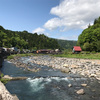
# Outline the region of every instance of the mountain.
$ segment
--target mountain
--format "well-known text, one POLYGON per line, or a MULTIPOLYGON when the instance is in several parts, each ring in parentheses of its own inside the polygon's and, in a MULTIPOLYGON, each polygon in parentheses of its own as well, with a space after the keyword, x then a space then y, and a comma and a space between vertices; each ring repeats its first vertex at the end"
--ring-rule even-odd
POLYGON ((57 39, 58 43, 62 49, 72 49, 74 45, 75 47, 77 43, 77 41, 65 40, 63 40, 57 39))

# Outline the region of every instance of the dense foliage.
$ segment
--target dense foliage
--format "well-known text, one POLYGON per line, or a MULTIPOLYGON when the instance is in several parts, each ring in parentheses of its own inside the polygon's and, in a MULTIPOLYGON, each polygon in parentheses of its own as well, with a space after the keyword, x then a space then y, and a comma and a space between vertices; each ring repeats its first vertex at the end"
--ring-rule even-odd
POLYGON ((100 52, 100 16, 99 18, 94 20, 94 23, 91 27, 89 24, 88 28, 83 31, 82 34, 79 35, 77 44, 81 46, 83 50, 88 51, 93 51, 100 52))
POLYGON ((77 42, 78 41, 74 41, 64 40, 57 39, 59 40, 57 40, 59 44, 61 47, 61 48, 66 49, 72 49, 74 45, 75 47, 77 42))
POLYGON ((13 31, 4 29, 1 25, 0 28, 0 46, 4 47, 8 47, 8 48, 12 47, 16 47, 20 49, 51 49, 60 48, 60 47, 58 43, 55 39, 49 38, 43 34, 38 35, 37 33, 31 34, 33 33, 29 33, 26 31, 21 31, 23 32, 19 31, 13 31))

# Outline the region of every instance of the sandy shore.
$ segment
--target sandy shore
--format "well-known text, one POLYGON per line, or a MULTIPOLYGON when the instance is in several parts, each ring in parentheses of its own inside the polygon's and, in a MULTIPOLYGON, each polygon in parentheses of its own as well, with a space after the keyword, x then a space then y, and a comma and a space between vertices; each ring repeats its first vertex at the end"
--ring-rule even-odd
POLYGON ((49 56, 43 55, 45 56, 32 56, 28 58, 31 59, 27 62, 30 62, 27 64, 20 62, 19 61, 20 58, 19 57, 15 57, 15 58, 10 60, 10 62, 14 63, 17 67, 22 67, 26 68, 26 69, 31 71, 31 70, 36 71, 38 70, 39 72, 39 69, 34 68, 30 70, 28 67, 27 67, 29 63, 35 63, 36 64, 49 66, 55 69, 59 69, 64 72, 67 73, 72 73, 77 74, 75 73, 88 77, 94 77, 99 80, 100 80, 100 60, 97 60, 83 59, 67 58, 59 57, 55 57, 49 56))

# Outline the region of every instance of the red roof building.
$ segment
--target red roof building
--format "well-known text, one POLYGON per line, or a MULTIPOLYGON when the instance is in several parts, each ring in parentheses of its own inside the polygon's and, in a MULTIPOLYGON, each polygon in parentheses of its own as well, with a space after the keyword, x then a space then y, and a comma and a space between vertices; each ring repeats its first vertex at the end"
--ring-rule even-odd
POLYGON ((82 50, 80 46, 74 46, 73 49, 73 53, 80 53, 82 50))

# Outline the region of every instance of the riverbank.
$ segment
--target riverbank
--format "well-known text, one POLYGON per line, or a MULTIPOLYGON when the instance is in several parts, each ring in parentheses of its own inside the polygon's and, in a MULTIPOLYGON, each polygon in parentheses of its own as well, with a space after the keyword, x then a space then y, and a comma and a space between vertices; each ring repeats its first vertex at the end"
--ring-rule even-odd
POLYGON ((2 82, 0 80, 0 100, 19 100, 16 95, 11 95, 6 88, 2 82))
POLYGON ((36 72, 42 69, 39 69, 35 66, 36 67, 30 66, 30 63, 41 65, 45 65, 53 68, 54 69, 58 69, 62 71, 63 72, 68 73, 79 74, 86 77, 94 77, 99 80, 100 80, 100 60, 96 60, 84 59, 68 58, 60 57, 54 57, 46 55, 42 55, 38 56, 30 56, 29 59, 28 64, 26 64, 20 61, 21 58, 19 57, 14 57, 14 59, 10 59, 9 61, 16 65, 18 67, 22 67, 26 69, 27 70, 31 71, 36 72), (32 68, 27 67, 29 66, 32 68))

